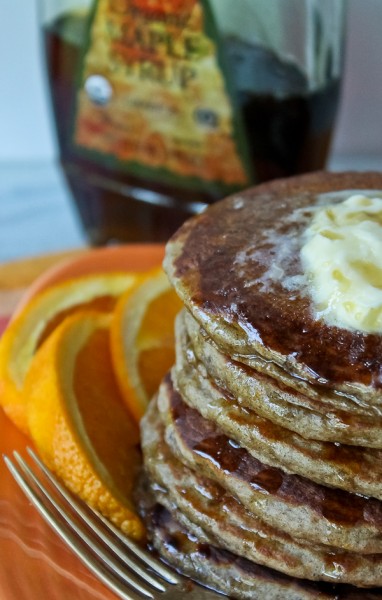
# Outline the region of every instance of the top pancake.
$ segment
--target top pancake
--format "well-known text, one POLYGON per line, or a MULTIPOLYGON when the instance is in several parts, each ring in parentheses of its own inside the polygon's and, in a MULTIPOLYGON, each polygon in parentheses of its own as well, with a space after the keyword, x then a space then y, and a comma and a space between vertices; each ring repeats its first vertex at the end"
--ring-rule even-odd
POLYGON ((312 301, 304 288, 302 267, 300 259, 301 236, 309 225, 316 206, 344 200, 353 194, 376 190, 378 195, 382 195, 382 173, 327 173, 321 172, 264 184, 230 197, 210 207, 203 213, 186 222, 168 243, 164 266, 181 299, 219 347, 231 356, 248 364, 258 356, 275 363, 293 375, 320 386, 347 393, 369 403, 382 407, 382 336, 331 326, 315 317, 312 301))

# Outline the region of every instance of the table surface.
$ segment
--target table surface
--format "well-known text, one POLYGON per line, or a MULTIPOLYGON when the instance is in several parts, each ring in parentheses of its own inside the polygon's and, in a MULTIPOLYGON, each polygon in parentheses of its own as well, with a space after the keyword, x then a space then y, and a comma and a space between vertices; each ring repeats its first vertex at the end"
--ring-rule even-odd
POLYGON ((74 248, 84 246, 86 241, 63 178, 57 165, 53 163, 1 163, 0 168, 0 263, 12 260, 40 254, 58 252, 68 248, 74 248))
MULTIPOLYGON (((59 167, 53 163, 0 163, 0 263, 47 253, 52 253, 85 246, 86 240, 59 167)), ((353 156, 333 157, 328 164, 329 170, 382 170, 382 155, 357 157, 353 156)))

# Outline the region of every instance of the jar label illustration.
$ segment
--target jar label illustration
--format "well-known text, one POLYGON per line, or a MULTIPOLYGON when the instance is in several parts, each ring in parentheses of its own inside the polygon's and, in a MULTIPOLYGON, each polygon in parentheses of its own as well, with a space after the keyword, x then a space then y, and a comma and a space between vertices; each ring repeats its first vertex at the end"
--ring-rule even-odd
POLYGON ((219 36, 207 1, 187 0, 98 0, 93 7, 76 100, 73 139, 77 149, 105 163, 105 156, 111 165, 139 177, 197 188, 205 184, 216 182, 223 188, 222 192, 249 185, 252 181, 247 145, 239 111, 235 110, 235 99, 230 92, 229 73, 224 64, 224 58, 219 48, 219 36))

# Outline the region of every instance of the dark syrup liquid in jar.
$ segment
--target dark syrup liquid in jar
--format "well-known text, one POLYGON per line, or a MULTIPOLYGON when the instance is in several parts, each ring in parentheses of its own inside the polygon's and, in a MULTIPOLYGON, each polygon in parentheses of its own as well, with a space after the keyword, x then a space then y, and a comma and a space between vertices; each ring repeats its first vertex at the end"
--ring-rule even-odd
POLYGON ((340 92, 340 79, 332 79, 323 87, 313 90, 309 89, 307 78, 297 66, 290 62, 284 62, 268 49, 250 44, 235 38, 226 38, 225 49, 233 80, 236 96, 242 115, 249 142, 251 156, 258 182, 318 170, 324 167, 329 150, 340 92))
MULTIPOLYGON (((162 242, 167 240, 186 219, 206 205, 225 196, 219 184, 202 183, 198 191, 142 179, 108 166, 106 159, 104 166, 80 154, 72 142, 73 118, 77 89, 78 71, 88 20, 87 14, 74 12, 62 16, 44 29, 44 39, 51 96, 60 151, 60 161, 90 243, 98 245, 114 242, 162 242)), ((224 44, 227 64, 231 71, 233 89, 246 131, 256 183, 274 178, 323 168, 328 151, 339 93, 339 80, 334 80, 319 91, 309 92, 303 74, 293 65, 282 62, 268 51, 235 39, 225 39, 224 44), (275 70, 277 74, 273 82, 269 73, 275 70)))

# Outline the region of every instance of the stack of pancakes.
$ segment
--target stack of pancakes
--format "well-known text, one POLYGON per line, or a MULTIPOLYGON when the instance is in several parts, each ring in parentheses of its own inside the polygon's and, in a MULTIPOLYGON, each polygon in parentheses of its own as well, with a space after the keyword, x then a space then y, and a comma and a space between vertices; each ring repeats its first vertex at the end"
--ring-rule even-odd
POLYGON ((187 222, 168 243, 164 267, 185 307, 176 321, 176 364, 164 380, 141 425, 145 472, 139 495, 153 545, 165 559, 190 576, 236 598, 260 599, 351 598, 382 598, 382 534, 382 336, 333 326, 316 317, 300 258, 303 235, 319 205, 338 203, 356 192, 382 196, 382 174, 338 174, 321 173, 268 183, 223 201, 187 222))

